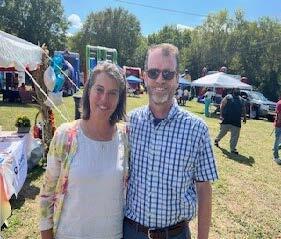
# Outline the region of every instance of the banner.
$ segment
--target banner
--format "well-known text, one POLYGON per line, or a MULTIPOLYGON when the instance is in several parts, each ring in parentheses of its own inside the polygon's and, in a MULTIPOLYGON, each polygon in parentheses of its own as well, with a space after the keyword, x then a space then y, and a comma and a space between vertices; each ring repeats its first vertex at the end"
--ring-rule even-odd
POLYGON ((17 195, 21 189, 25 181, 27 174, 27 146, 29 138, 28 134, 22 136, 18 135, 19 136, 11 136, 1 137, 0 146, 0 172, 3 178, 5 192, 8 199, 14 194, 17 195))

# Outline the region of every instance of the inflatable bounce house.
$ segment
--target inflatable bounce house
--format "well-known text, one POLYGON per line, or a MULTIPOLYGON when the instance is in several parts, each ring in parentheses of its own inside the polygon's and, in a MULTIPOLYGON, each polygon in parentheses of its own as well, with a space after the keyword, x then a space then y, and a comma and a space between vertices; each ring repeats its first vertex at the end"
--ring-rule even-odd
POLYGON ((84 74, 84 82, 87 81, 90 74, 90 72, 98 63, 104 61, 108 61, 117 64, 117 50, 113 48, 108 48, 100 46, 93 46, 87 45, 86 48, 86 74, 84 74))

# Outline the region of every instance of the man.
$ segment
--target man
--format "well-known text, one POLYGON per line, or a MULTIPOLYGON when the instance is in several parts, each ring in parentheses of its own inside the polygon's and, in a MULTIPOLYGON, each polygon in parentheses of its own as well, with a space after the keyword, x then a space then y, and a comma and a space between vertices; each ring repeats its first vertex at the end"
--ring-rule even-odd
POLYGON ((281 143, 281 96, 278 102, 277 101, 276 110, 276 115, 274 123, 275 129, 275 140, 274 144, 273 153, 274 160, 277 164, 281 165, 281 159, 279 157, 279 146, 281 143))
POLYGON ((181 109, 173 97, 178 86, 179 70, 179 53, 177 48, 170 44, 159 44, 148 49, 145 64, 145 73, 144 78, 149 97, 149 105, 135 110, 130 116, 129 132, 130 156, 130 174, 128 182, 127 200, 124 223, 124 239, 143 238, 173 239, 190 238, 188 223, 195 215, 197 207, 196 203, 198 198, 198 238, 203 239, 208 238, 211 216, 211 182, 217 179, 217 172, 207 126, 202 120, 181 109))
POLYGON ((243 122, 246 123, 246 113, 245 104, 243 100, 240 96, 240 91, 238 88, 234 88, 231 94, 226 95, 223 99, 220 106, 220 112, 222 121, 220 126, 220 130, 218 135, 215 140, 215 146, 219 147, 219 142, 227 133, 229 130, 231 133, 230 143, 230 147, 231 153, 237 154, 239 154, 236 148, 238 141, 240 133, 241 125, 241 118, 243 114, 243 122))

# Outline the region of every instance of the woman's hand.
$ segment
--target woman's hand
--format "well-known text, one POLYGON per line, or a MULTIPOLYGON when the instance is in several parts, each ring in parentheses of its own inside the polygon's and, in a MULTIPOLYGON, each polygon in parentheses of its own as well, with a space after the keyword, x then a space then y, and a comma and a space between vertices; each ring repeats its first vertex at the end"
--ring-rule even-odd
POLYGON ((54 230, 51 229, 47 230, 41 231, 41 238, 44 239, 54 239, 53 235, 53 231, 54 230))
POLYGON ((127 172, 125 172, 123 176, 123 184, 126 189, 128 185, 129 176, 129 173, 127 172))

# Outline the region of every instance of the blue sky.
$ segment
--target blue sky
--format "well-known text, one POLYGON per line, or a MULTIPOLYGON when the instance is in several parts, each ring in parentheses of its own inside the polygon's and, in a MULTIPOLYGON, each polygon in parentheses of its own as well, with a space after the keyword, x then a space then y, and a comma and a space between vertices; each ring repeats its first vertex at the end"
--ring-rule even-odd
POLYGON ((212 13, 216 13, 221 10, 227 10, 231 16, 234 14, 235 10, 240 9, 244 10, 246 20, 256 20, 263 16, 267 16, 281 20, 281 0, 237 0, 233 1, 221 0, 214 0, 212 1, 202 0, 136 0, 138 1, 130 0, 62 0, 62 2, 65 12, 66 17, 72 22, 72 26, 69 30, 70 34, 76 32, 82 25, 89 13, 99 11, 109 7, 123 7, 136 16, 140 22, 142 34, 147 35, 160 30, 165 25, 177 25, 177 24, 190 27, 194 27, 202 24, 208 14, 212 13), (145 7, 140 5, 145 5, 151 7, 145 7))

